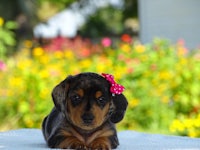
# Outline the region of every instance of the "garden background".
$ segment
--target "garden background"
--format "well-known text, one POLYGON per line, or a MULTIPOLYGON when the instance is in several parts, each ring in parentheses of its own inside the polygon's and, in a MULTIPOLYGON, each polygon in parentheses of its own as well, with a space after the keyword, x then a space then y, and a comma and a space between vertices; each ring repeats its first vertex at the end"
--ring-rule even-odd
MULTIPOLYGON (((180 40, 173 44, 169 41, 165 39, 156 39, 150 43, 144 45, 139 42, 135 29, 124 24, 131 20, 137 21, 137 1, 126 0, 123 9, 117 9, 110 6, 101 9, 89 18, 87 24, 81 28, 78 35, 73 38, 56 37, 52 39, 35 39, 31 34, 32 27, 40 20, 44 21, 44 18, 48 18, 46 13, 40 13, 46 10, 52 10, 54 14, 72 3, 70 0, 65 0, 58 2, 53 0, 49 1, 38 1, 31 6, 38 7, 35 11, 27 13, 23 9, 19 11, 21 16, 31 15, 33 23, 27 24, 23 24, 18 20, 14 20, 13 15, 5 16, 1 11, 0 24, 0 115, 1 120, 0 125, 0 131, 21 128, 40 128, 42 119, 48 114, 53 106, 51 98, 51 92, 54 86, 67 76, 83 72, 109 73, 114 75, 116 79, 120 84, 124 85, 126 89, 124 93, 129 101, 128 109, 124 120, 117 126, 119 130, 134 130, 155 133, 159 133, 183 135, 194 137, 200 137, 200 83, 200 51, 198 48, 191 50, 185 46, 184 40, 180 40), (135 8, 132 14, 129 12, 135 8), (109 16, 112 13, 116 15, 109 16), (112 16, 112 21, 109 20, 112 16)), ((20 4, 21 0, 15 2, 11 0, 3 2, 11 7, 11 3, 19 2, 13 6, 20 4)))

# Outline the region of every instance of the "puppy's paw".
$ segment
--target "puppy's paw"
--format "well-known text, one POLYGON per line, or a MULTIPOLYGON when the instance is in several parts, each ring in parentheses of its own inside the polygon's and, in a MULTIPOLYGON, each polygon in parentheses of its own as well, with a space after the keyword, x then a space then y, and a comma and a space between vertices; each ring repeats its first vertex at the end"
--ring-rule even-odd
POLYGON ((73 144, 69 147, 72 149, 79 150, 87 150, 87 147, 83 144, 78 142, 73 144))
POLYGON ((99 139, 97 139, 92 142, 89 146, 89 149, 94 150, 111 150, 111 147, 109 141, 101 138, 99 139))
POLYGON ((54 148, 68 149, 83 150, 87 150, 87 148, 85 144, 77 139, 78 138, 73 137, 69 137, 64 140, 56 147, 54 148))

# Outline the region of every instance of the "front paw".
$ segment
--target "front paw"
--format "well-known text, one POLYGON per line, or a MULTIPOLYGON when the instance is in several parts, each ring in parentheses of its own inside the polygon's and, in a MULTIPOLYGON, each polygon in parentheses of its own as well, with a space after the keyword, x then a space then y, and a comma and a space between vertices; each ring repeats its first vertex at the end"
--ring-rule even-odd
POLYGON ((80 150, 87 150, 87 148, 84 144, 80 143, 75 143, 70 146, 71 149, 80 150))
POLYGON ((109 142, 108 141, 100 140, 96 140, 94 141, 88 146, 89 148, 89 150, 111 150, 111 147, 109 142))
POLYGON ((68 149, 83 150, 87 150, 87 148, 85 144, 77 139, 73 137, 69 137, 71 138, 67 138, 64 140, 57 146, 54 148, 68 149))

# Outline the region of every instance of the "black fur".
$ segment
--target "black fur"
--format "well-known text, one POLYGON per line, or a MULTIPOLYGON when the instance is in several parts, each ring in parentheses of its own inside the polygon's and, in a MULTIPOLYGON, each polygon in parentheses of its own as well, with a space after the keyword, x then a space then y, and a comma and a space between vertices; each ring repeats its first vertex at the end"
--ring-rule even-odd
MULTIPOLYGON (((81 141, 80 144, 76 143, 66 147, 65 146, 61 147, 63 141, 72 138, 76 137, 73 132, 77 133, 87 141, 87 137, 88 138, 94 135, 99 131, 104 130, 107 132, 112 131, 112 135, 109 135, 110 148, 116 148, 119 144, 115 127, 115 123, 117 123, 123 119, 128 104, 124 95, 123 94, 112 96, 109 90, 110 84, 105 78, 97 74, 93 73, 82 73, 75 76, 69 76, 63 81, 54 88, 52 92, 52 98, 55 105, 51 112, 48 116, 44 118, 42 125, 42 129, 44 137, 47 142, 48 146, 52 148, 72 148, 79 149, 81 147, 81 149, 89 149, 88 145, 79 139, 76 141, 81 141), (68 104, 67 99, 68 93, 70 89, 72 84, 76 83, 77 85, 72 85, 75 87, 81 86, 83 80, 84 84, 83 87, 87 86, 91 86, 90 79, 97 81, 101 83, 101 87, 100 88, 107 92, 110 96, 111 101, 110 110, 104 123, 100 126, 96 128, 89 130, 84 130, 79 127, 75 126, 72 122, 66 108, 68 104), (63 131, 66 131, 65 134, 63 134, 63 131), (78 85, 77 80, 79 80, 78 85), (70 136, 67 135, 70 134, 70 136), (88 85, 87 83, 88 80, 88 85)), ((99 149, 104 149, 101 145, 99 149)), ((91 84, 96 84, 95 82, 91 84)))

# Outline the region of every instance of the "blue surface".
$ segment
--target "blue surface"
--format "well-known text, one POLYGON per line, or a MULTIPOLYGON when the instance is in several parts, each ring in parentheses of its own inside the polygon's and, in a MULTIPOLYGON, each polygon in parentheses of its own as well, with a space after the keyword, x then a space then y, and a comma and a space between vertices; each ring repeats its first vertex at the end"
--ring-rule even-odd
MULTIPOLYGON (((121 150, 200 150, 200 139, 196 138, 183 137, 177 136, 173 136, 154 134, 149 134, 131 131, 124 131, 118 133, 120 144, 120 146, 116 149, 121 150)), ((49 149, 46 145, 42 135, 41 130, 37 129, 20 129, 18 130, 13 130, 5 132, 0 132, 0 149, 13 150, 19 149, 21 150, 25 149, 26 150, 32 149, 31 150, 49 149)))

